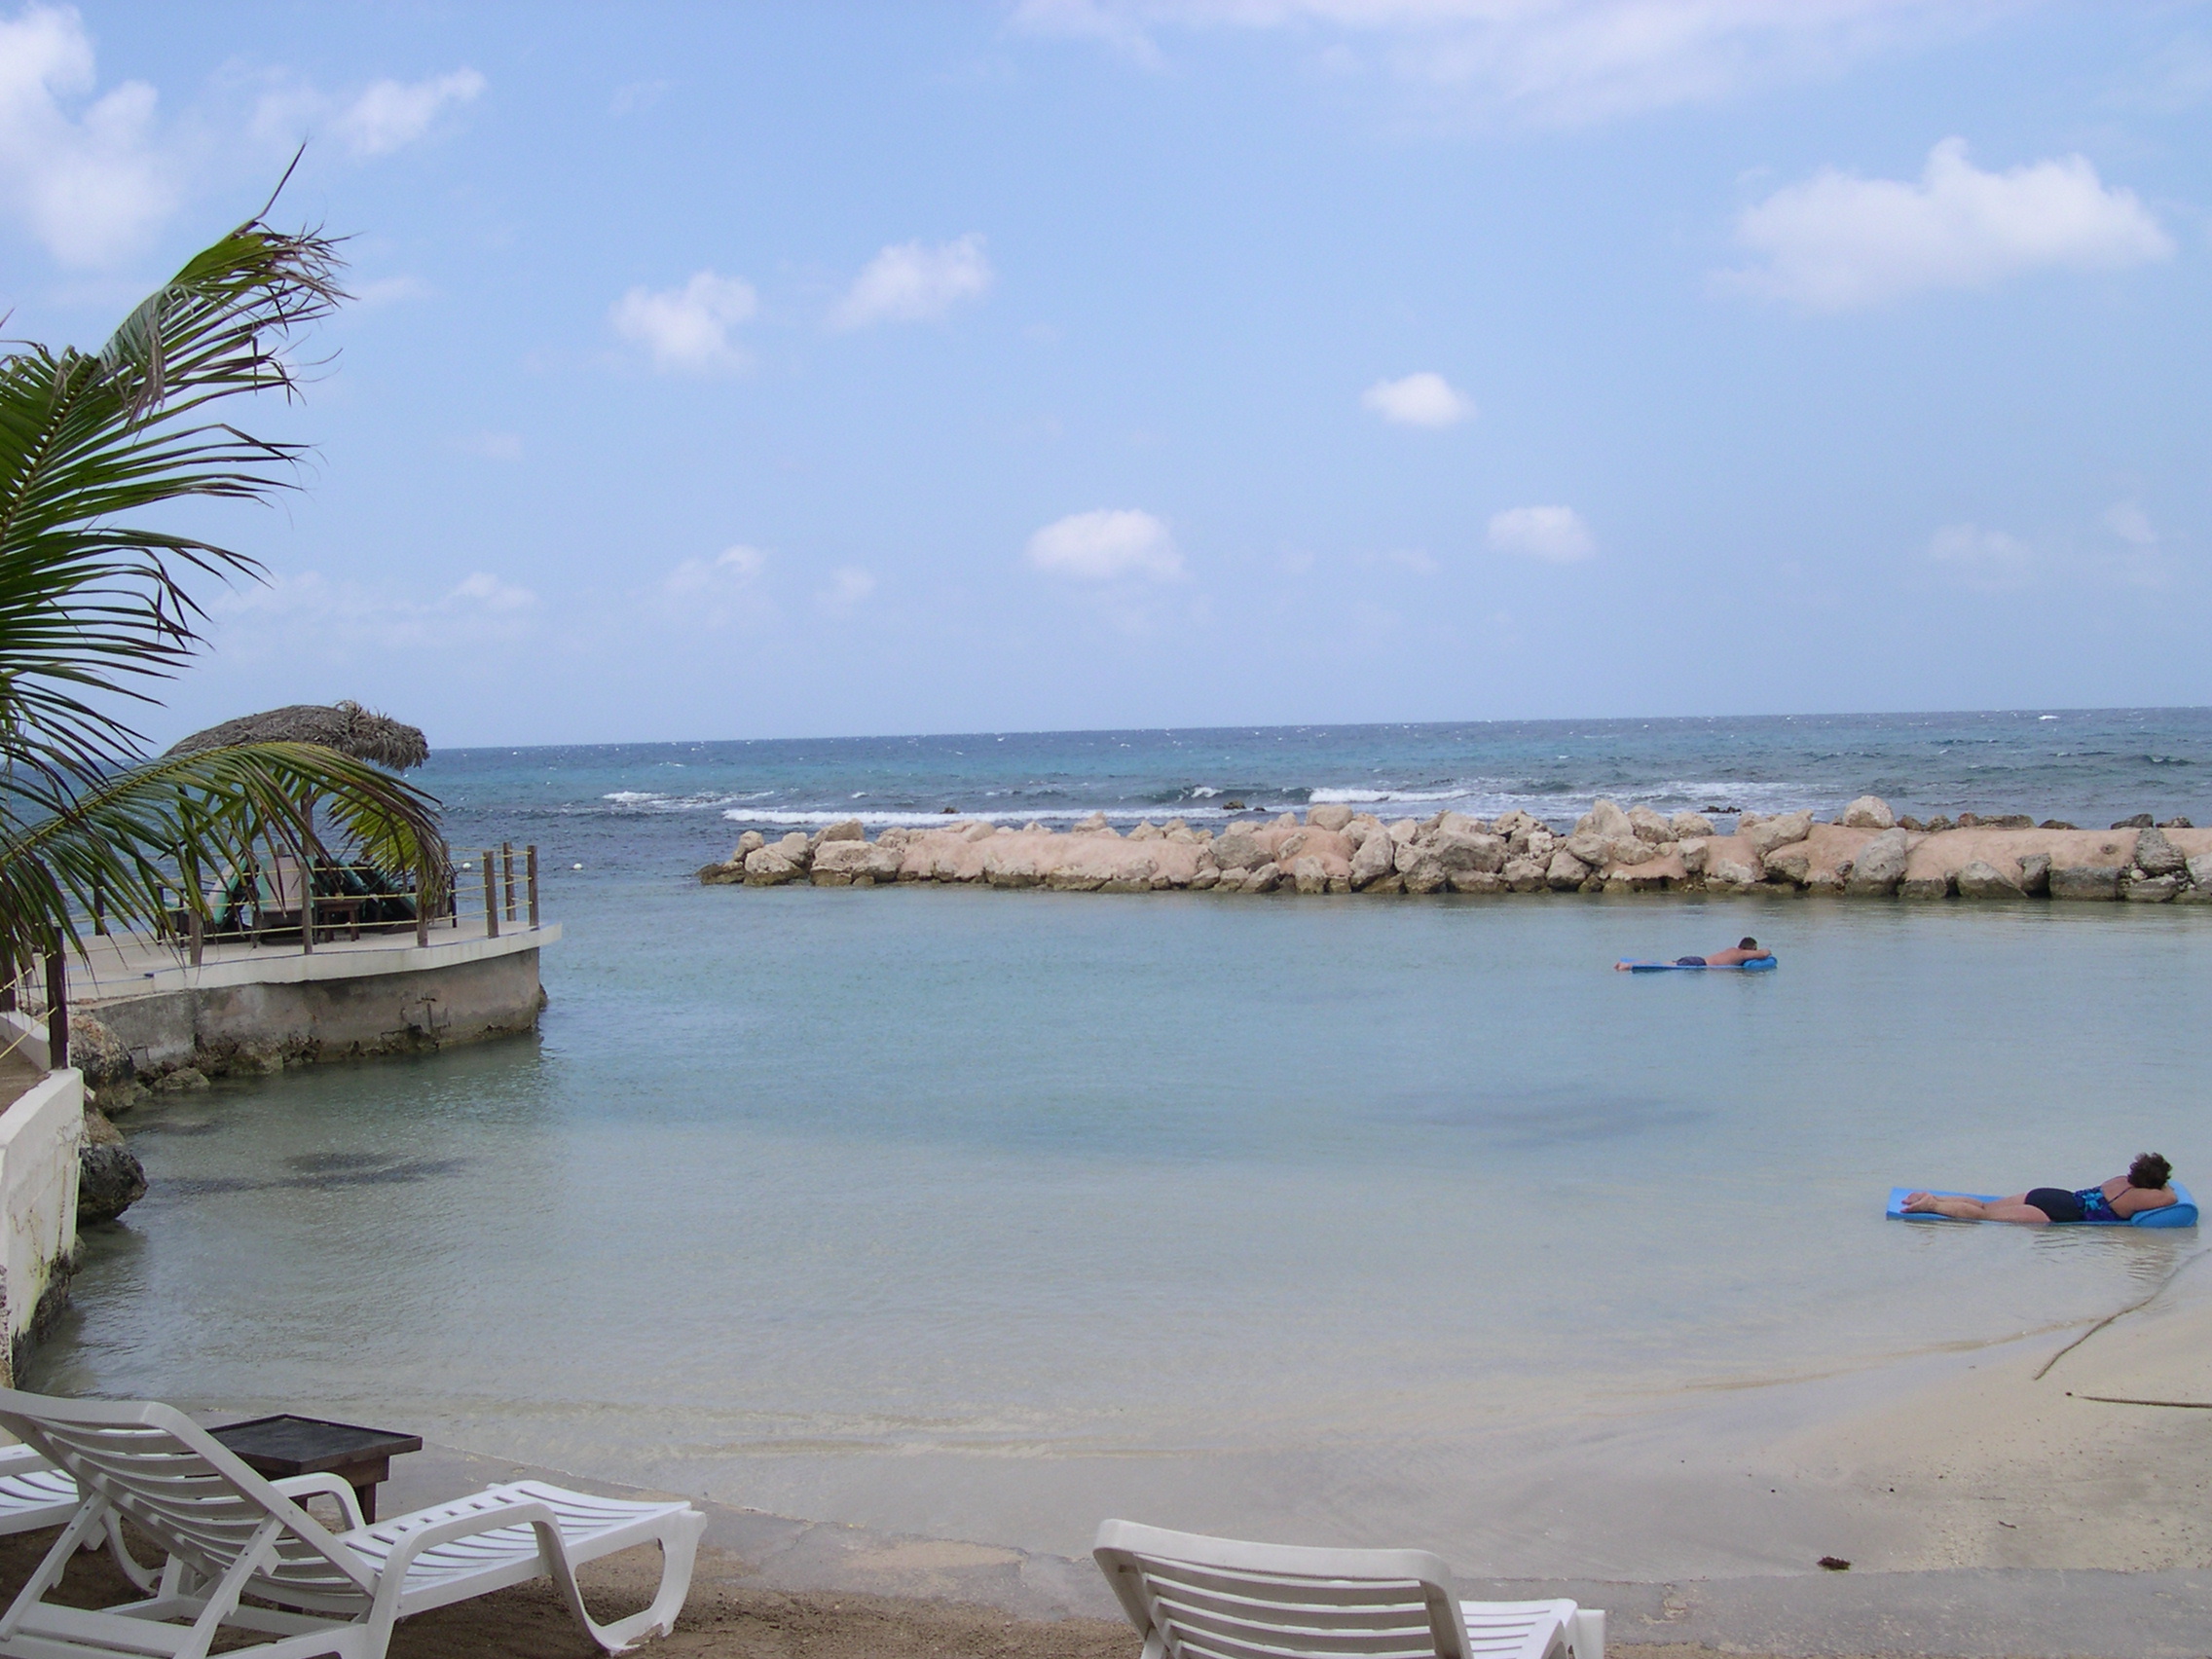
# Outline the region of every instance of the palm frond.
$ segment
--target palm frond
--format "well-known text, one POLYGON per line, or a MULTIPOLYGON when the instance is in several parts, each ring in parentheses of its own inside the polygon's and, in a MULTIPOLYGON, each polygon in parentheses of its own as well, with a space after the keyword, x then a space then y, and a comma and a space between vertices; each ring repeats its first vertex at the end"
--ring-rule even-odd
POLYGON ((136 756, 138 737, 114 711, 119 699, 150 699, 148 682, 172 674, 198 645, 202 609, 185 584, 193 575, 257 575, 255 561, 215 543, 148 526, 137 515, 154 506, 190 498, 261 501, 284 487, 301 447, 258 438, 215 418, 210 405, 244 393, 296 391, 299 370, 286 353, 299 332, 339 304, 337 243, 315 233, 281 234, 255 220, 204 249, 135 309, 98 353, 26 344, 0 359, 0 766, 37 776, 55 799, 136 756))
POLYGON ((374 766, 313 744, 273 743, 205 750, 155 761, 109 776, 77 794, 64 811, 10 825, 0 836, 0 948, 18 961, 77 937, 82 919, 96 905, 123 923, 158 926, 177 899, 200 908, 211 880, 255 859, 280 852, 308 861, 337 850, 390 870, 413 869, 424 894, 441 892, 449 874, 433 797, 374 766), (342 839, 334 849, 318 834, 311 802, 326 809, 342 839))

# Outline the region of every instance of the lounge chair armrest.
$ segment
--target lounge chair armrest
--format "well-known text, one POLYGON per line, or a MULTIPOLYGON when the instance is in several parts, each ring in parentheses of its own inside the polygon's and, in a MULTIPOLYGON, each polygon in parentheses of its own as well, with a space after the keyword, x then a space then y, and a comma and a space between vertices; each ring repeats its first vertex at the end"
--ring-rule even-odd
POLYGON ((339 1530, 351 1530, 366 1525, 359 1506, 357 1493, 351 1485, 333 1473, 319 1472, 273 1480, 271 1484, 276 1492, 288 1497, 297 1498, 315 1493, 330 1495, 338 1499, 346 1525, 339 1530))

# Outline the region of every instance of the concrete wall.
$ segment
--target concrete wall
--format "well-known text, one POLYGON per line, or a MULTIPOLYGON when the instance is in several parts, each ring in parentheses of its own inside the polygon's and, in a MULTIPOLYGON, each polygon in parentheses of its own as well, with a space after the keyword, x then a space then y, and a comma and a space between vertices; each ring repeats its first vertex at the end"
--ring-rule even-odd
POLYGON ((48 1073, 0 1116, 0 1368, 12 1387, 20 1356, 64 1305, 75 1251, 80 1153, 84 1130, 84 1079, 72 1069, 48 1073))
POLYGON ((129 1053, 134 1070, 150 1073, 185 1063, 226 1070, 276 1070, 285 1063, 419 1051, 531 1030, 543 1004, 535 946, 438 966, 338 977, 207 983, 98 1003, 89 1010, 129 1053))

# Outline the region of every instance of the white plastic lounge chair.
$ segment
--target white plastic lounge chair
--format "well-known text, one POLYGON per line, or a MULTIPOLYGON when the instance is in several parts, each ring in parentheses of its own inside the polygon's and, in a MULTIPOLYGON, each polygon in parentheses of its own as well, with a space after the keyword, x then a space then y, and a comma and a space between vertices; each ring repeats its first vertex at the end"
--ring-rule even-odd
POLYGON ((1604 1659, 1604 1612, 1568 1602, 1491 1603, 1458 1601, 1442 1559, 1425 1551, 1278 1546, 1204 1536, 1108 1519, 1096 1533, 1093 1556, 1144 1642, 1143 1659, 1604 1659))
POLYGON ((172 1407, 154 1403, 69 1401, 0 1389, 0 1425, 74 1478, 83 1496, 65 1530, 0 1620, 0 1654, 12 1659, 201 1659, 223 1632, 257 1632, 268 1639, 240 1650, 261 1659, 383 1659, 396 1619, 542 1576, 552 1576, 577 1622, 608 1653, 671 1630, 687 1592, 703 1516, 687 1504, 610 1500, 530 1481, 491 1487, 458 1501, 363 1526, 350 1486, 334 1475, 313 1473, 271 1484, 172 1407), (92 1611, 47 1601, 74 1551, 121 1518, 168 1553, 157 1583, 140 1582, 147 1599, 92 1611), (590 1618, 573 1576, 575 1565, 647 1541, 659 1544, 664 1561, 659 1592, 648 1608, 607 1626, 590 1618), (351 1527, 333 1535, 293 1500, 313 1494, 334 1497, 351 1527), (275 1606, 244 1605, 243 1596, 275 1606))
POLYGON ((75 1513, 81 1499, 74 1481, 32 1448, 20 1445, 0 1447, 0 1535, 10 1535, 67 1523, 75 1513))

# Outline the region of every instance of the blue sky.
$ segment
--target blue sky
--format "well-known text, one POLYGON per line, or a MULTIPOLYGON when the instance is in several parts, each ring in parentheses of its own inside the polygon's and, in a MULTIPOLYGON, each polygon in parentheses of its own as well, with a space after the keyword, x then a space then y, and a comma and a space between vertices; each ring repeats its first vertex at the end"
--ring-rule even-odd
POLYGON ((977 6, 0 5, 0 286, 14 335, 94 343, 166 271, 258 205, 301 138, 310 149, 276 216, 349 235, 356 301, 321 337, 339 357, 300 408, 253 411, 261 428, 317 446, 300 496, 194 522, 268 563, 269 586, 210 595, 214 648, 146 726, 160 740, 245 709, 350 695, 423 723, 439 745, 1074 727, 2212 702, 2206 613, 2212 8, 1888 0, 1037 0, 977 6))

